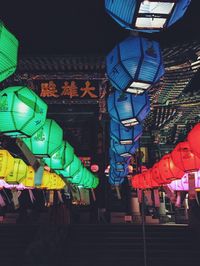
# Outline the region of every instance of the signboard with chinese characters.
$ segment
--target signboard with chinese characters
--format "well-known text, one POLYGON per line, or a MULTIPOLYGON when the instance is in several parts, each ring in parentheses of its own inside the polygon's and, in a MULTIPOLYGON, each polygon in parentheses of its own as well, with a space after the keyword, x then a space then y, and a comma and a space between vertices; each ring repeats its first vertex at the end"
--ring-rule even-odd
POLYGON ((52 98, 73 99, 98 99, 99 95, 99 85, 97 80, 63 80, 58 79, 54 80, 46 80, 42 81, 37 80, 33 82, 37 91, 41 98, 52 98))

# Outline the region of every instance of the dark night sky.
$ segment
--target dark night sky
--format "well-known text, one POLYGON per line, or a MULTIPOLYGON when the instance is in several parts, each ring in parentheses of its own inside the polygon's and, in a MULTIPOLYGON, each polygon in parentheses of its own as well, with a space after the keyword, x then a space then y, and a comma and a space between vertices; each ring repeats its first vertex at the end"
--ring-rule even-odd
MULTIPOLYGON (((49 1, 43 0, 27 1, 9 1, 4 0, 4 4, 1 3, 0 14, 0 18, 4 23, 20 41, 20 54, 92 54, 96 53, 99 54, 106 53, 112 49, 116 43, 128 36, 129 32, 123 29, 106 14, 104 8, 104 0, 65 0, 49 1)), ((162 45, 166 45, 172 43, 179 43, 185 40, 191 40, 200 39, 200 14, 198 5, 200 4, 198 0, 193 0, 184 18, 166 31, 155 35, 156 39, 161 41, 162 45)))

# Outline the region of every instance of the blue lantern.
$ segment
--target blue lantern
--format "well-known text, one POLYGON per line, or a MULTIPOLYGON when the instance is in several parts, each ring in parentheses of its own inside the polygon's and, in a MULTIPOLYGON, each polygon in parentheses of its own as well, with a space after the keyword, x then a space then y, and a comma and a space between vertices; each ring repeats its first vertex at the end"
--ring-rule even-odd
POLYGON ((110 137, 120 144, 125 145, 130 145, 137 141, 141 136, 142 134, 142 128, 141 124, 139 124, 133 127, 125 127, 111 119, 110 124, 110 137))
POLYGON ((109 179, 108 180, 111 185, 117 185, 115 186, 121 185, 124 181, 124 177, 121 178, 113 175, 112 173, 109 173, 109 179))
POLYGON ((115 153, 110 147, 109 152, 110 161, 113 161, 117 163, 118 164, 127 164, 127 165, 129 164, 131 159, 131 155, 128 157, 123 157, 116 153, 115 153))
POLYGON ((154 32, 159 31, 168 27, 172 25, 184 15, 191 1, 192 0, 131 0, 105 0, 105 7, 108 14, 123 27, 130 30, 134 30, 150 32, 154 32))
POLYGON ((128 166, 128 164, 124 163, 120 163, 115 161, 111 159, 110 162, 110 166, 115 169, 116 172, 123 172, 128 166))
POLYGON ((118 90, 135 94, 141 94, 152 87, 156 83, 157 83, 164 74, 164 69, 162 57, 160 47, 158 42, 152 41, 145 38, 131 36, 120 43, 109 53, 106 59, 107 73, 109 79, 112 85, 118 90))
POLYGON ((108 105, 108 111, 111 118, 117 122, 122 124, 124 126, 129 127, 134 126, 140 123, 146 118, 150 111, 150 104, 149 97, 147 93, 140 95, 135 96, 135 95, 127 93, 122 93, 116 90, 114 92, 109 95, 107 103, 108 105))
POLYGON ((116 142, 112 139, 111 140, 111 149, 116 153, 123 157, 128 157, 134 154, 139 146, 138 142, 133 143, 135 144, 129 145, 122 145, 116 142))

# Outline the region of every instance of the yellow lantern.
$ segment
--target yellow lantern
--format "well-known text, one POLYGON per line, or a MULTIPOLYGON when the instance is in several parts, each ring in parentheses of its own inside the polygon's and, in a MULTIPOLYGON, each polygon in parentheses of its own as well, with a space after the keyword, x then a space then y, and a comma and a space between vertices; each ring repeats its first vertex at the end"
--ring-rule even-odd
POLYGON ((14 165, 14 159, 11 155, 7 150, 0 150, 0 177, 1 179, 7 177, 12 170, 14 165))
POLYGON ((50 177, 51 173, 45 170, 44 171, 42 178, 42 182, 40 186, 37 187, 43 189, 44 189, 48 188, 50 181, 50 177))
POLYGON ((34 187, 34 180, 35 172, 33 168, 34 167, 28 166, 27 174, 25 178, 23 179, 21 183, 26 187, 34 187))
POLYGON ((6 178, 6 182, 9 183, 20 183, 25 179, 27 175, 28 167, 24 162, 22 159, 14 158, 14 165, 12 170, 8 176, 6 178))
POLYGON ((49 184, 48 189, 55 190, 63 189, 65 185, 65 183, 61 178, 60 176, 54 173, 51 173, 50 176, 50 180, 49 184))

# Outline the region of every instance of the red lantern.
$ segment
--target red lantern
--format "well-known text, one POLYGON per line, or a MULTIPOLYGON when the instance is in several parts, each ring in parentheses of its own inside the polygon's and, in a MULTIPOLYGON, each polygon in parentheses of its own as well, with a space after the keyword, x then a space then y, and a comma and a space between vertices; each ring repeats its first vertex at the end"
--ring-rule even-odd
POLYGON ((152 168, 152 179, 160 185, 167 184, 171 182, 170 180, 167 180, 163 177, 161 172, 160 171, 159 166, 159 162, 157 162, 152 168))
POLYGON ((93 166, 92 164, 90 168, 91 170, 91 171, 95 173, 99 171, 99 166, 97 164, 93 164, 93 166))
POLYGON ((194 128, 189 132, 191 133, 189 133, 187 138, 190 145, 193 153, 199 157, 200 157, 200 123, 198 123, 198 124, 194 126, 194 128))
POLYGON ((139 189, 143 189, 145 188, 144 179, 143 175, 142 174, 138 174, 134 176, 133 176, 131 180, 132 186, 134 188, 139 189))
POLYGON ((149 169, 143 173, 146 185, 149 188, 159 187, 159 185, 154 179, 153 181, 152 174, 152 169, 149 169))
POLYGON ((175 165, 172 159, 171 154, 166 154, 168 155, 163 156, 161 160, 159 161, 158 165, 161 176, 163 180, 169 180, 168 184, 169 183, 174 180, 177 179, 179 179, 183 177, 184 173, 182 170, 175 165))
POLYGON ((190 148, 189 142, 186 141, 184 142, 179 143, 171 153, 171 156, 173 161, 175 165, 183 171, 185 172, 189 172, 196 171, 200 169, 200 158, 195 155, 192 151, 191 146, 190 148))

